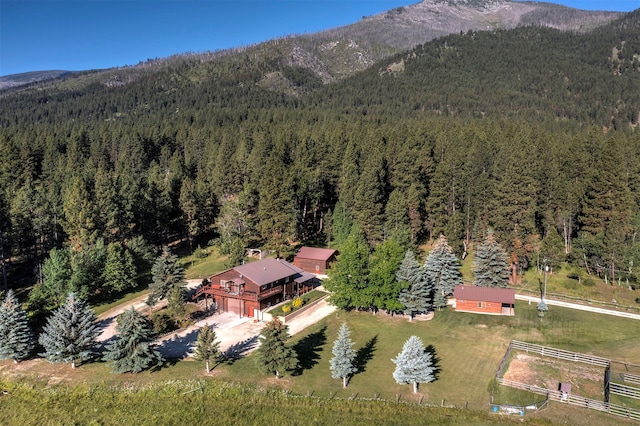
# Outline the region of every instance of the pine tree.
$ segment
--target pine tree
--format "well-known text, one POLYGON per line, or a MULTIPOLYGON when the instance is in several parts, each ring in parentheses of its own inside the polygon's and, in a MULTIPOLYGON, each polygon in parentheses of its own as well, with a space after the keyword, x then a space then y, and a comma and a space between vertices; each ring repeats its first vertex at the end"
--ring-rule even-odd
POLYGON ((353 343, 349 336, 350 336, 350 331, 345 321, 339 330, 337 339, 334 342, 332 352, 334 356, 330 361, 330 369, 332 374, 332 378, 342 378, 343 382, 343 388, 347 387, 348 378, 358 371, 354 364, 356 353, 353 347, 353 343))
POLYGON ((416 336, 411 336, 404 344, 402 350, 395 359, 391 359, 397 366, 392 375, 398 384, 413 384, 413 392, 417 394, 418 388, 418 383, 428 383, 435 380, 434 372, 435 372, 431 353, 426 352, 421 339, 416 336))
POLYGON ((485 241, 476 248, 473 263, 473 270, 475 278, 474 284, 478 286, 489 287, 498 287, 507 288, 509 279, 509 267, 507 263, 507 254, 500 244, 494 238, 492 232, 489 232, 485 241))
POLYGON ((13 359, 15 363, 28 357, 35 346, 35 337, 28 323, 27 315, 19 303, 12 290, 9 290, 3 302, 0 306, 0 359, 13 359))
POLYGON ((176 256, 170 253, 166 246, 161 254, 156 260, 152 267, 152 282, 149 287, 150 293, 146 303, 153 307, 159 300, 168 297, 174 287, 184 288, 186 284, 184 280, 185 275, 183 266, 179 264, 176 256))
POLYGON ((412 319, 414 314, 428 311, 432 305, 432 285, 425 275, 414 256, 413 252, 409 249, 396 274, 396 278, 405 287, 401 289, 398 300, 403 307, 404 313, 412 319))
POLYGON ((194 348, 194 359, 198 361, 205 361, 206 365, 206 372, 210 373, 210 362, 212 361, 216 363, 222 359, 222 355, 220 349, 220 343, 217 339, 217 333, 210 327, 206 325, 199 332, 194 348))
POLYGON ((43 333, 39 336, 39 342, 46 351, 41 355, 52 362, 71 362, 72 368, 76 368, 76 360, 85 361, 90 359, 95 355, 96 341, 99 331, 96 321, 96 316, 92 309, 83 301, 77 298, 74 293, 69 293, 66 302, 52 313, 43 329, 43 333))
POLYGON ((268 323, 261 333, 262 340, 257 352, 257 363, 260 370, 268 374, 275 374, 276 378, 280 378, 286 371, 290 371, 296 369, 298 365, 297 355, 292 348, 286 345, 288 337, 288 327, 276 317, 268 323))
POLYGON ((123 313, 118 317, 116 329, 117 333, 116 339, 107 344, 103 360, 112 362, 113 371, 118 373, 129 372, 137 373, 154 366, 160 367, 164 361, 160 353, 151 342, 153 340, 151 324, 147 318, 132 308, 123 313))
POLYGON ((460 271, 460 264, 448 243, 445 237, 441 234, 439 238, 428 255, 423 268, 425 275, 433 287, 433 305, 439 308, 445 307, 447 303, 447 297, 453 293, 454 286, 462 282, 462 277, 460 271))

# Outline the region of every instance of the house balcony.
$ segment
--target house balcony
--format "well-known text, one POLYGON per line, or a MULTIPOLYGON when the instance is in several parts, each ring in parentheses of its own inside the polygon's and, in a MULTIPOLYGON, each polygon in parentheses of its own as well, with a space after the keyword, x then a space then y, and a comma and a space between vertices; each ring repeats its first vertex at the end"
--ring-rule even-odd
POLYGON ((284 286, 279 286, 268 289, 257 294, 256 292, 250 291, 232 291, 228 289, 210 284, 199 287, 192 298, 196 299, 204 294, 213 296, 230 297, 246 300, 259 301, 274 295, 283 293, 284 289, 284 286))

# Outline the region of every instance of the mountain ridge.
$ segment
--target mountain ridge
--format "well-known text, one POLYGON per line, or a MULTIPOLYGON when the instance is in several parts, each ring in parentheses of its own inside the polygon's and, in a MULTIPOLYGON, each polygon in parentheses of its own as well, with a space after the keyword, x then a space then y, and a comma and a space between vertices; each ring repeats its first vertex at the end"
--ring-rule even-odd
MULTIPOLYGON (((588 31, 624 16, 623 12, 585 11, 549 3, 519 2, 504 0, 424 0, 420 2, 366 17, 352 24, 307 35, 292 35, 249 46, 226 49, 214 52, 184 53, 152 61, 141 62, 133 66, 125 66, 91 71, 109 74, 117 70, 152 67, 154 63, 161 64, 173 58, 194 55, 205 61, 214 60, 222 56, 239 52, 249 52, 278 45, 281 58, 287 58, 287 65, 308 68, 318 75, 325 84, 354 74, 384 58, 445 35, 470 31, 504 29, 514 28, 521 25, 542 25, 566 31, 588 31)), ((0 77, 0 90, 19 88, 34 83, 69 76, 67 71, 34 71, 0 77)))

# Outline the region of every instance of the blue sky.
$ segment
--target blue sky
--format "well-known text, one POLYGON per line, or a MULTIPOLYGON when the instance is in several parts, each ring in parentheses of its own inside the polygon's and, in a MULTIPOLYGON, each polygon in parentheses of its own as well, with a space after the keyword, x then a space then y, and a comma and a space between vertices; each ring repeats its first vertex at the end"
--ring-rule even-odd
MULTIPOLYGON (((185 52, 198 52, 242 46, 292 34, 311 33, 355 22, 363 17, 418 2, 415 0, 70 0, 0 0, 0 76, 36 70, 81 70, 130 65, 152 58, 158 58, 185 52)), ((558 0, 554 2, 582 9, 629 11, 640 7, 640 0, 558 0)))

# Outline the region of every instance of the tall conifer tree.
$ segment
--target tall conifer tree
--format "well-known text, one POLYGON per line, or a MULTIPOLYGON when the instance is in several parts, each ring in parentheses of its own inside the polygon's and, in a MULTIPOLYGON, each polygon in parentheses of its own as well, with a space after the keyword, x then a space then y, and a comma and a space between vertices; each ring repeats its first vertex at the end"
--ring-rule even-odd
POLYGON ((418 383, 428 383, 436 379, 434 375, 435 369, 433 363, 432 354, 426 351, 420 338, 416 336, 411 336, 404 344, 402 350, 395 359, 391 360, 397 365, 392 375, 398 384, 412 384, 414 393, 418 392, 418 383))
POLYGON ((434 245, 427 258, 424 265, 424 274, 431 283, 433 287, 433 305, 439 308, 445 307, 447 303, 447 297, 451 295, 455 286, 463 281, 460 271, 460 264, 457 258, 448 244, 446 238, 441 234, 438 240, 434 245))
POLYGON ((35 346, 35 337, 28 323, 27 315, 19 303, 12 290, 8 290, 4 300, 0 306, 0 359, 13 359, 15 363, 28 357, 35 346))
POLYGON ((205 361, 206 371, 208 374, 210 371, 210 362, 212 361, 216 363, 222 359, 222 355, 220 351, 220 342, 217 338, 216 332, 210 326, 206 325, 200 330, 194 348, 194 359, 201 361, 205 361))
POLYGON ((117 338, 107 344, 103 360, 112 362, 113 371, 119 373, 129 372, 136 373, 152 367, 158 367, 163 364, 164 360, 154 344, 151 343, 153 339, 152 328, 149 320, 135 309, 131 308, 118 316, 116 329, 117 333, 117 338))
POLYGON ((174 287, 184 288, 186 284, 184 280, 185 275, 183 266, 178 261, 177 257, 170 253, 169 249, 165 247, 162 254, 157 258, 152 267, 152 282, 149 287, 151 291, 146 302, 151 306, 155 305, 159 299, 167 298, 171 294, 174 287))
POLYGON ((261 333, 261 343, 257 351, 258 356, 256 361, 259 369, 265 373, 270 374, 274 374, 278 379, 288 371, 295 370, 298 366, 297 356, 293 349, 286 344, 289 337, 288 332, 288 327, 276 317, 268 323, 261 333))
POLYGON ((71 363, 72 368, 76 368, 76 360, 85 361, 95 357, 96 341, 99 334, 95 313, 85 302, 77 298, 74 293, 69 293, 66 302, 52 313, 43 329, 43 333, 38 338, 45 351, 42 355, 51 362, 71 363))
POLYGON ((501 287, 505 288, 508 286, 510 269, 507 263, 507 254, 500 244, 494 238, 492 232, 489 232, 484 242, 478 245, 475 251, 473 262, 474 282, 475 286, 492 287, 501 287))
POLYGON ((412 251, 408 250, 396 274, 396 278, 405 287, 401 289, 398 300, 403 307, 404 313, 412 318, 416 313, 427 312, 432 307, 432 284, 425 275, 423 270, 418 263, 412 251))
POLYGON ((350 376, 357 372, 357 369, 354 365, 354 361, 356 354, 355 350, 353 348, 353 343, 349 336, 350 336, 350 331, 345 321, 340 327, 337 338, 334 342, 332 352, 334 356, 330 361, 330 369, 332 374, 332 378, 341 378, 343 381, 343 388, 347 388, 347 383, 350 376))

